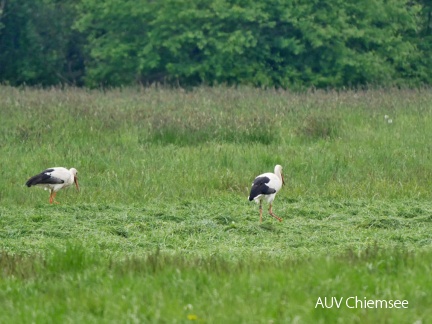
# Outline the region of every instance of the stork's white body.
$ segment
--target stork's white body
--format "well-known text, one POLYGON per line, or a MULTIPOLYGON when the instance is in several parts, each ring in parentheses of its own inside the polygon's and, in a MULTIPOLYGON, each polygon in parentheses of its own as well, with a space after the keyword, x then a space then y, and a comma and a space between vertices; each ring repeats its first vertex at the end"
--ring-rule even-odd
POLYGON ((36 185, 42 187, 46 190, 48 190, 56 192, 60 190, 68 187, 74 184, 74 179, 76 175, 76 169, 73 168, 69 170, 63 167, 53 167, 55 168, 49 168, 54 170, 51 172, 47 172, 46 174, 51 176, 51 177, 59 179, 63 181, 64 181, 64 183, 56 184, 49 184, 51 183, 43 184, 38 184, 36 185))
POLYGON ((282 179, 280 173, 279 176, 274 173, 271 173, 267 172, 269 173, 264 173, 256 177, 255 179, 260 178, 266 177, 270 179, 270 181, 266 184, 269 188, 273 188, 276 192, 271 194, 260 194, 254 198, 255 203, 260 203, 261 200, 265 200, 268 203, 272 203, 274 200, 278 191, 282 188, 282 179))

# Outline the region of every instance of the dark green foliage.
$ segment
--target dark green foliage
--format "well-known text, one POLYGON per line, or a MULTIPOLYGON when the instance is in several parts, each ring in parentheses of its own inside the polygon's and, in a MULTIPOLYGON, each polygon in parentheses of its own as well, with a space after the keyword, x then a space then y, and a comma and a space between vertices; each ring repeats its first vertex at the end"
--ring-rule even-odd
POLYGON ((67 84, 82 85, 82 77, 84 73, 84 64, 81 47, 84 40, 72 27, 73 21, 76 17, 73 0, 68 1, 18 0, 8 0, 0 3, 0 82, 5 82, 15 85, 25 84, 34 85, 40 84, 44 85, 67 84))
POLYGON ((340 87, 345 86, 411 84, 430 81, 425 68, 430 62, 419 50, 418 31, 427 29, 418 27, 427 18, 418 14, 427 4, 408 6, 404 0, 381 1, 351 1, 331 0, 319 4, 308 1, 298 3, 275 0, 260 2, 252 0, 221 0, 142 2, 138 7, 135 1, 111 0, 109 6, 90 0, 83 0, 82 11, 87 14, 76 22, 77 27, 86 34, 91 33, 89 40, 91 62, 98 63, 89 69, 87 81, 90 86, 106 82, 115 86, 124 83, 162 81, 191 85, 204 83, 249 84, 256 86, 298 87, 340 87), (132 11, 135 21, 131 23, 132 11))
POLYGON ((431 5, 429 1, 385 0, 365 0, 357 1, 328 0, 324 2, 310 1, 202 0, 196 1, 176 0, 154 1, 110 0, 106 1, 84 0, 75 1, 39 0, 6 0, 0 8, 0 81, 12 84, 40 84, 47 85, 63 83, 92 86, 120 86, 138 83, 167 83, 184 86, 224 84, 232 85, 243 84, 262 87, 279 87, 297 89, 312 87, 326 88, 357 87, 376 85, 416 86, 431 83, 432 56, 431 5))

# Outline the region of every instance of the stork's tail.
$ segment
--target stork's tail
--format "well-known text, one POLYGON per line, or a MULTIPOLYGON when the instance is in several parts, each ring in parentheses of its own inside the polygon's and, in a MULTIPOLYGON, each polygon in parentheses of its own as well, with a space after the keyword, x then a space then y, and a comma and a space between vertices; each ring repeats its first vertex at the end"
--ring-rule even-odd
POLYGON ((256 200, 255 201, 261 196, 261 194, 257 195, 253 195, 251 194, 248 198, 249 202, 250 201, 256 200))

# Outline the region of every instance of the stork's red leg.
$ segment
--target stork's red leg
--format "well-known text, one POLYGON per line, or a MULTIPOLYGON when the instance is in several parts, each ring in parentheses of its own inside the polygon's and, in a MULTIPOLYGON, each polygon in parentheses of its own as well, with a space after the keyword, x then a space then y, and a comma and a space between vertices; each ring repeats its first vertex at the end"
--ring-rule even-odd
POLYGON ((53 194, 54 193, 51 189, 50 192, 49 203, 52 204, 53 204, 54 199, 53 194))
POLYGON ((53 198, 53 203, 55 204, 59 204, 59 202, 55 201, 55 197, 57 193, 58 192, 53 192, 53 196, 52 194, 53 198))
POLYGON ((270 215, 275 218, 280 222, 282 222, 282 219, 276 216, 272 211, 272 205, 270 202, 269 213, 270 215))

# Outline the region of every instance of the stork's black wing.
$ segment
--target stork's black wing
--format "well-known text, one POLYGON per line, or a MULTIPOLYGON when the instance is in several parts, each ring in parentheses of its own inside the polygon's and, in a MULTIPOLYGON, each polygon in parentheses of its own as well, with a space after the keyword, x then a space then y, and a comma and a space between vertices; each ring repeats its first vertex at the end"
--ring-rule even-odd
POLYGON ((53 170, 55 169, 48 169, 32 177, 26 182, 26 186, 30 187, 39 184, 59 184, 64 183, 64 181, 58 178, 51 176, 51 172, 55 171, 53 170))
POLYGON ((251 201, 257 196, 262 194, 266 195, 275 193, 276 191, 275 189, 271 188, 267 185, 270 181, 271 180, 267 177, 257 177, 254 181, 251 189, 249 197, 249 201, 251 201))

